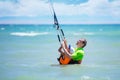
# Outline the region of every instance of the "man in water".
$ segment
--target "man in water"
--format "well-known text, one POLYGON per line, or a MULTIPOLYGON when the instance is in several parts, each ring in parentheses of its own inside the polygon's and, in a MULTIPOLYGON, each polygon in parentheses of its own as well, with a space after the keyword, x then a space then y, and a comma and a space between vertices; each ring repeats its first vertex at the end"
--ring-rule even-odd
MULTIPOLYGON (((77 48, 75 48, 75 50, 71 55, 69 48, 67 46, 67 41, 65 40, 63 40, 62 44, 58 50, 61 54, 62 55, 64 56, 65 54, 69 59, 70 57, 70 62, 69 60, 68 64, 81 64, 84 54, 84 50, 82 49, 86 46, 87 42, 86 39, 81 39, 76 42, 77 48)), ((59 62, 59 59, 58 60, 59 62)))

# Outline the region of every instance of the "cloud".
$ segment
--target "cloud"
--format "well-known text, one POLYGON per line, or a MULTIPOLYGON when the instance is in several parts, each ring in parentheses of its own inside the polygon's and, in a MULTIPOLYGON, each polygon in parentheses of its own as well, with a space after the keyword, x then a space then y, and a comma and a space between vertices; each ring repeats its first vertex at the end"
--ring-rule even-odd
MULTIPOLYGON (((81 20, 86 20, 90 21, 91 20, 95 21, 97 20, 99 21, 104 20, 108 21, 106 20, 110 20, 113 21, 111 20, 118 21, 119 23, 120 19, 120 15, 119 17, 120 11, 120 0, 89 0, 83 3, 72 4, 68 4, 64 3, 64 1, 60 3, 56 2, 53 3, 56 13, 59 19, 60 17, 66 20, 63 20, 63 21, 72 19, 81 20), (69 19, 66 19, 67 17, 69 19)), ((10 0, 6 0, 4 1, 0 1, 0 17, 4 17, 8 16, 13 17, 11 16, 16 17, 36 17, 36 18, 38 17, 42 19, 44 18, 42 17, 50 16, 52 15, 50 7, 50 3, 49 5, 48 0, 13 0, 15 1, 10 0)))
POLYGON ((0 16, 3 16, 10 15, 14 14, 14 11, 13 10, 17 7, 13 6, 15 4, 8 2, 0 2, 0 16))
POLYGON ((63 3, 62 4, 56 3, 54 5, 55 9, 57 13, 57 15, 62 16, 64 19, 63 15, 65 16, 69 16, 66 18, 69 18, 65 21, 68 21, 69 20, 70 22, 68 23, 72 23, 72 22, 77 23, 120 23, 120 15, 119 17, 120 11, 120 1, 118 0, 111 1, 105 0, 89 0, 88 2, 76 5, 72 4, 71 5, 67 5, 63 3), (73 20, 71 21, 70 20, 73 20))
MULTIPOLYGON (((79 15, 83 14, 90 15, 109 15, 107 14, 118 16, 118 15, 120 12, 120 1, 118 0, 117 0, 110 2, 107 0, 89 0, 88 2, 80 4, 75 5, 73 4, 68 4, 70 5, 63 3, 54 3, 54 7, 56 11, 57 14, 60 15, 79 15)), ((19 2, 17 3, 9 1, 1 1, 0 3, 0 7, 1 5, 0 10, 1 16, 30 16, 47 15, 51 15, 49 3, 48 3, 44 0, 19 0, 19 2)))
POLYGON ((94 16, 98 15, 103 16, 109 16, 107 15, 114 16, 119 16, 120 10, 120 4, 119 6, 120 2, 119 0, 118 0, 110 2, 107 0, 89 0, 88 2, 81 4, 76 5, 70 4, 72 5, 67 5, 63 3, 63 4, 56 3, 54 4, 56 11, 56 13, 57 11, 59 15, 66 15, 64 14, 69 15, 83 15, 94 16))
POLYGON ((38 0, 33 0, 35 1, 31 0, 21 0, 20 2, 21 6, 18 11, 18 13, 20 13, 23 15, 28 15, 35 16, 42 15, 46 15, 50 14, 50 11, 48 3, 45 2, 41 0, 42 1, 38 0), (24 13, 22 13, 22 12, 23 12, 24 13))
POLYGON ((0 11, 1 15, 0 16, 35 16, 42 15, 46 15, 50 14, 50 11, 48 3, 44 2, 46 1, 38 0, 19 0, 19 2, 17 3, 9 1, 1 1, 0 4, 1 8, 0 6, 0 11))
POLYGON ((111 14, 116 15, 114 16, 119 16, 120 14, 120 0, 117 0, 115 1, 109 4, 111 4, 111 14))

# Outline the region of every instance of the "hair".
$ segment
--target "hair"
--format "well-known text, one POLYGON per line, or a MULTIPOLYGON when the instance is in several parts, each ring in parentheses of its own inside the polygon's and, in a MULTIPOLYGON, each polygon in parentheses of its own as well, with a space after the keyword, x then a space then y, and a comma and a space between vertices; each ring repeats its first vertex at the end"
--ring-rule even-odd
POLYGON ((85 47, 87 43, 86 39, 84 39, 83 44, 85 44, 81 47, 84 48, 85 47))

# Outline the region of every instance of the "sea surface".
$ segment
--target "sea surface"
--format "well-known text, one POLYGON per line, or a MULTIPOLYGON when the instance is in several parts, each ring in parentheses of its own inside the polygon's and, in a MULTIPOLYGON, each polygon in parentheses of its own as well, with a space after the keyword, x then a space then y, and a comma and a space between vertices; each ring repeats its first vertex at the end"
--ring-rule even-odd
POLYGON ((59 65, 58 60, 57 62, 57 57, 59 57, 58 49, 60 45, 60 44, 57 38, 57 32, 54 26, 52 25, 35 25, 25 24, 21 25, 9 24, 1 24, 0 27, 0 80, 120 80, 120 25, 118 24, 87 24, 83 25, 81 24, 69 25, 71 24, 64 25, 60 25, 63 30, 65 34, 66 39, 70 45, 71 44, 74 47, 76 47, 76 41, 80 39, 81 38, 86 38, 87 42, 87 46, 84 48, 85 54, 83 61, 81 65, 59 65))

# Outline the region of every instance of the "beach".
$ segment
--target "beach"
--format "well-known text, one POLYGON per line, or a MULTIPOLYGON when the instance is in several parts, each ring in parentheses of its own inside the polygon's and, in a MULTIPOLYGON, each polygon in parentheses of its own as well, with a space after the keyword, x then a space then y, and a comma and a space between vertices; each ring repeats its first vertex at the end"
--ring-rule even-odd
POLYGON ((59 65, 57 59, 59 56, 58 49, 60 45, 56 35, 57 35, 56 29, 52 25, 46 24, 42 25, 26 24, 1 24, 0 27, 0 80, 62 80, 93 80, 119 80, 120 68, 120 25, 118 24, 68 24, 60 25, 63 30, 65 34, 66 39, 70 45, 71 44, 74 47, 76 47, 75 42, 81 38, 86 38, 87 42, 87 46, 84 48, 85 54, 85 55, 83 59, 82 64, 78 65, 59 65))

